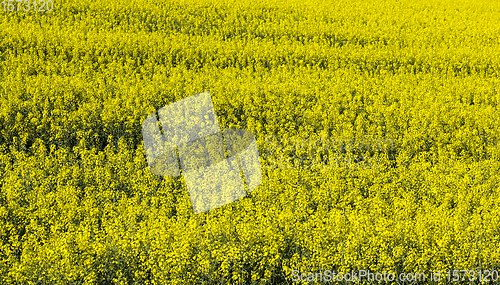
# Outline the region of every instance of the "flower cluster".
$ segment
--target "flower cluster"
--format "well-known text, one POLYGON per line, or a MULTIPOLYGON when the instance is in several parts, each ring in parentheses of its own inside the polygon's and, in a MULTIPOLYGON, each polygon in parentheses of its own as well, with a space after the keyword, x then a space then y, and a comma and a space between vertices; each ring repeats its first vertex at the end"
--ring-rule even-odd
POLYGON ((468 0, 362 1, 284 1, 224 0, 138 1, 68 0, 54 3, 53 12, 21 11, 0 13, 0 284, 283 284, 294 281, 294 272, 368 272, 446 274, 459 270, 475 272, 500 268, 500 165, 499 138, 500 12, 495 1, 468 0), (244 198, 204 213, 194 213, 186 183, 181 177, 160 177, 148 168, 141 130, 142 122, 152 113, 169 103, 209 90, 221 129, 246 129, 255 135, 262 168, 262 184, 244 198))

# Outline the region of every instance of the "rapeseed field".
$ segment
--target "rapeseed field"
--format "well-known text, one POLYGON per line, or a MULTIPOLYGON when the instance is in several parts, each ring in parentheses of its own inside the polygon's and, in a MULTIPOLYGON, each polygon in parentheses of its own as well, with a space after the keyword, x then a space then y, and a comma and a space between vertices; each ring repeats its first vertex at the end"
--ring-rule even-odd
POLYGON ((469 0, 238 1, 190 0, 170 1, 34 0, 2 0, 0 15, 0 284, 395 284, 496 284, 500 267, 500 31, 500 5, 497 1, 469 0), (221 129, 246 129, 255 136, 263 178, 258 187, 243 198, 206 212, 194 213, 185 178, 155 175, 148 165, 142 134, 143 120, 166 105, 208 91, 221 129))

